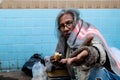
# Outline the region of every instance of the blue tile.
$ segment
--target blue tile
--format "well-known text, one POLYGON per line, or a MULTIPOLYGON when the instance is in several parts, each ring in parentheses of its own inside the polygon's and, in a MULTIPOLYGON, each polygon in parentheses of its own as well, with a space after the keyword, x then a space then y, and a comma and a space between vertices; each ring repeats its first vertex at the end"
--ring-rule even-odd
POLYGON ((9 68, 9 62, 7 61, 1 61, 1 66, 2 70, 8 70, 9 68))
MULTIPOLYGON (((6 69, 7 68, 18 68, 22 67, 23 63, 27 60, 35 53, 41 53, 44 55, 42 56, 50 55, 54 54, 54 52, 57 42, 58 38, 57 40, 55 29, 55 20, 57 15, 61 9, 1 9, 0 12, 0 61, 2 61, 2 68, 6 69)), ((80 13, 80 17, 86 21, 91 23, 98 28, 105 38, 108 43, 109 46, 115 46, 119 48, 120 48, 120 41, 119 39, 120 35, 118 35, 120 32, 120 17, 120 9, 79 9, 80 13)))

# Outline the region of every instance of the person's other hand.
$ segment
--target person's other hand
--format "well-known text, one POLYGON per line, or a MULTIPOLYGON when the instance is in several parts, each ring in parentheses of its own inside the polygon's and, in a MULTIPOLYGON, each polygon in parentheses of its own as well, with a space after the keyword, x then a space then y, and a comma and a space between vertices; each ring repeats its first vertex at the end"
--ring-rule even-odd
POLYGON ((61 60, 56 60, 54 56, 51 56, 50 60, 52 64, 58 66, 62 65, 63 64, 59 61, 61 60))
POLYGON ((56 61, 55 60, 54 56, 52 56, 51 55, 50 60, 52 63, 56 61))
POLYGON ((54 56, 51 56, 50 59, 51 63, 55 65, 56 65, 60 62, 56 61, 56 60, 54 56))

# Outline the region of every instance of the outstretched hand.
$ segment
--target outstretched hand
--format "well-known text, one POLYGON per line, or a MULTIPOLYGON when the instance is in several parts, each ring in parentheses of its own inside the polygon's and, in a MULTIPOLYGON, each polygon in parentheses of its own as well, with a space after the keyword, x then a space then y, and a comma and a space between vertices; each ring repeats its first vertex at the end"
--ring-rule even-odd
MULTIPOLYGON (((88 51, 84 49, 85 50, 80 49, 76 49, 78 50, 74 51, 70 57, 71 58, 67 58, 63 60, 62 61, 62 58, 60 62, 63 63, 70 64, 74 64, 74 62, 80 62, 84 60, 89 54, 89 52, 88 51)), ((90 45, 92 40, 93 40, 93 36, 91 35, 87 37, 86 38, 83 43, 82 46, 89 46, 90 45)))

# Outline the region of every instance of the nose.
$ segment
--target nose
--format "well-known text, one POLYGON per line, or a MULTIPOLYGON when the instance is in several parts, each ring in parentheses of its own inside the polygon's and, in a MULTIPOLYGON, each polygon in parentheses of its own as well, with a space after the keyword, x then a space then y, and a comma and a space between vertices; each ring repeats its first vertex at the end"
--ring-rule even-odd
POLYGON ((66 25, 64 29, 65 30, 69 30, 69 29, 66 25))
POLYGON ((70 29, 67 25, 68 24, 64 24, 64 30, 66 31, 70 29))

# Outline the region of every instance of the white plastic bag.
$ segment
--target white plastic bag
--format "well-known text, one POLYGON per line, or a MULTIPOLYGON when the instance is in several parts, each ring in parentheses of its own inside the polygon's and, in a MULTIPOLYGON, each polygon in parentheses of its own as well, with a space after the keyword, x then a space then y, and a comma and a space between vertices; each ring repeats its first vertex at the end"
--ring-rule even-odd
POLYGON ((33 76, 32 80, 47 80, 47 74, 45 70, 45 66, 39 62, 37 62, 33 65, 32 72, 33 76))

